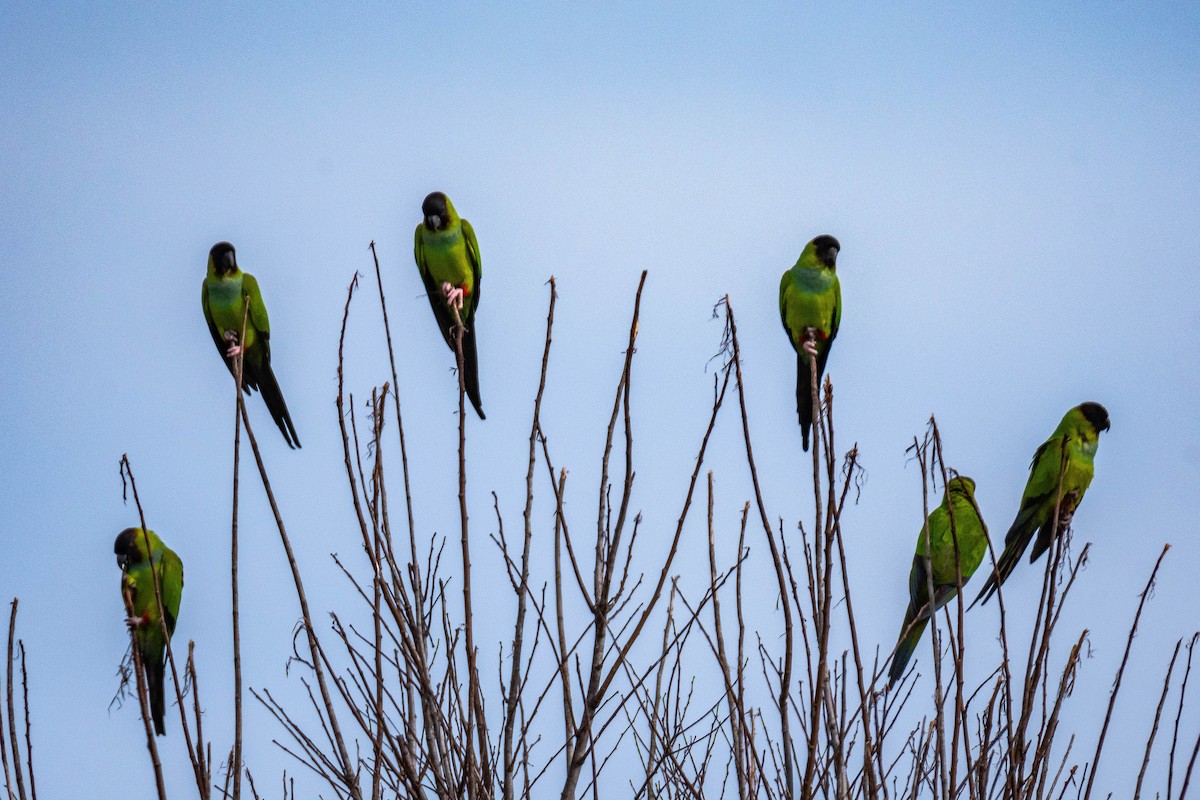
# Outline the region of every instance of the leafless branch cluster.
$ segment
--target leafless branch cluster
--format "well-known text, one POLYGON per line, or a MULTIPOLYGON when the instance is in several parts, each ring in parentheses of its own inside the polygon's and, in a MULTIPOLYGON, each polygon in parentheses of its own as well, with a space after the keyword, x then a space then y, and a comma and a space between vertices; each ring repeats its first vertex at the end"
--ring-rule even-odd
MULTIPOLYGON (((931 640, 953 669, 934 658, 932 710, 907 732, 896 728, 907 703, 923 703, 913 671, 891 692, 879 681, 890 658, 859 641, 842 523, 848 497, 860 486, 857 446, 840 455, 835 448, 832 384, 811 387, 818 413, 812 464, 813 518, 792 534, 767 509, 755 459, 736 320, 728 297, 717 306, 725 321, 722 364, 714 378, 711 410, 673 532, 656 560, 647 560, 638 547, 642 515, 633 509, 635 427, 629 410, 645 273, 636 292, 623 365, 613 395, 597 489, 595 527, 585 534, 564 510, 568 472, 557 465, 540 417, 551 353, 556 287, 552 278, 542 368, 531 419, 522 534, 510 541, 495 494, 495 544, 512 593, 515 623, 495 681, 481 675, 473 631, 466 485, 468 464, 461 384, 459 437, 460 565, 443 559, 445 539, 421 540, 415 526, 394 356, 391 381, 371 395, 368 446, 362 447, 353 403, 340 403, 347 478, 371 575, 344 570, 373 621, 370 630, 333 620, 347 666, 335 683, 358 728, 359 774, 370 776, 370 796, 512 798, 558 793, 564 798, 625 792, 637 797, 1037 797, 1088 796, 1103 749, 1103 729, 1090 759, 1080 762, 1075 735, 1059 736, 1059 720, 1074 683, 1088 631, 1078 631, 1065 655, 1051 645, 1062 609, 1088 553, 1068 559, 1069 530, 1057 537, 1046 564, 1034 630, 1021 669, 1011 660, 1000 596, 1003 661, 981 685, 967 686, 962 595, 934 621, 931 640), (696 593, 673 570, 716 426, 732 382, 753 498, 743 506, 735 559, 725 564, 719 554, 712 471, 707 474, 708 582, 696 593), (744 589, 750 553, 752 506, 769 559, 765 574, 775 575, 782 635, 776 639, 746 619, 744 589), (408 537, 392 539, 384 477, 385 401, 389 391, 401 448, 408 537), (531 574, 535 489, 545 485, 554 504, 553 569, 539 584, 531 574), (444 574, 460 568, 462 603, 452 600, 444 574)), ((923 502, 950 477, 935 419, 912 448, 921 470, 923 502)), ((337 761, 280 706, 273 706, 305 764, 330 779, 337 761)), ((1118 674, 1107 719, 1114 714, 1118 674)))
MULTIPOLYGON (((1166 547, 1142 592, 1094 749, 1089 734, 1059 729, 1087 644, 1088 630, 1057 633, 1063 608, 1087 559, 1088 545, 1072 560, 1069 529, 1053 537, 1029 642, 1009 641, 1004 593, 998 592, 1001 661, 982 682, 968 683, 965 605, 961 593, 930 620, 932 687, 911 669, 893 689, 885 689, 889 651, 860 640, 843 521, 848 499, 862 487, 858 448, 837 452, 832 382, 813 380, 812 517, 790 525, 769 510, 756 462, 736 318, 727 296, 717 306, 724 332, 709 412, 672 529, 647 538, 635 500, 635 429, 631 408, 645 272, 638 284, 604 440, 593 519, 567 513, 568 478, 541 423, 550 370, 557 289, 551 277, 540 376, 531 409, 523 512, 513 537, 493 492, 494 526, 483 559, 468 518, 468 448, 459 321, 458 555, 442 535, 424 533, 417 523, 396 363, 377 256, 375 270, 392 375, 359 407, 346 389, 344 352, 357 274, 348 289, 339 344, 337 409, 354 532, 366 562, 336 560, 352 590, 350 603, 329 615, 329 629, 317 630, 282 516, 238 389, 235 442, 244 427, 291 569, 301 618, 292 655, 309 707, 288 707, 265 689, 251 692, 284 731, 277 744, 338 798, 495 798, 632 796, 636 798, 1091 798, 1137 629, 1166 547), (733 462, 752 487, 733 529, 721 523, 709 447, 732 388, 744 457, 733 462), (494 672, 479 642, 472 589, 472 545, 481 567, 506 582, 511 595, 487 598, 513 611, 494 672), (706 537, 688 540, 708 566, 702 575, 681 575, 676 566, 698 489, 704 493, 706 537), (405 496, 403 520, 394 532, 389 507, 394 442, 405 496), (751 614, 750 585, 772 577, 777 614, 751 614), (539 536, 535 497, 553 506, 550 528, 539 536)), ((1169 752, 1157 754, 1167 781, 1155 796, 1185 798, 1200 749, 1182 725, 1197 634, 1171 654, 1133 795, 1141 797, 1164 714, 1175 708, 1169 752)), ((180 718, 200 797, 241 797, 243 768, 239 711, 223 787, 212 786, 210 745, 205 740, 191 643, 185 672, 192 692, 193 729, 170 652, 180 718)), ((7 717, 0 719, 0 755, 10 800, 35 798, 27 701, 23 771, 13 693, 14 599, 8 640, 7 717)), ((913 442, 925 513, 952 476, 933 417, 925 434, 913 442)), ((237 457, 235 448, 233 539, 234 639, 237 643, 237 457)), ((147 722, 148 748, 165 798, 154 738, 147 722)), ((240 710, 241 685, 235 646, 235 704, 240 710)), ((284 774, 281 797, 295 797, 296 785, 284 774)), ((260 798, 252 773, 245 772, 249 793, 260 798)))

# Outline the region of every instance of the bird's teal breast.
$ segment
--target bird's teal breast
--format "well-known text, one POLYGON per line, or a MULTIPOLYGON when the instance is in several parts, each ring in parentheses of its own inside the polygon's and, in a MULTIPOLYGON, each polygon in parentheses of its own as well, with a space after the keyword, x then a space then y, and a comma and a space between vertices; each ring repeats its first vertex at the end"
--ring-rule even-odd
POLYGON ((792 283, 800 290, 807 293, 822 293, 828 291, 833 285, 836 276, 833 271, 824 269, 794 269, 792 273, 792 283))
POLYGON ((243 310, 242 275, 238 273, 237 277, 210 279, 207 286, 209 306, 210 311, 217 326, 222 329, 241 329, 243 310))
POLYGON ((1094 457, 1096 450, 1096 442, 1083 442, 1078 444, 1072 443, 1069 448, 1070 452, 1067 461, 1067 468, 1063 483, 1065 492, 1074 491, 1082 492, 1087 489, 1094 475, 1094 457))
POLYGON ((785 303, 788 327, 797 346, 803 339, 805 328, 814 327, 820 332, 817 339, 823 339, 829 335, 834 314, 835 296, 833 289, 835 276, 832 271, 821 269, 795 269, 790 272, 792 284, 787 287, 785 303))
MULTIPOLYGON (((241 332, 245 315, 243 289, 243 273, 239 273, 234 277, 209 279, 207 284, 209 309, 214 323, 221 333, 229 330, 241 332)), ((246 335, 243 344, 248 347, 254 343, 254 328, 250 321, 246 320, 246 335)))
POLYGON ((474 276, 461 226, 451 230, 423 233, 424 258, 431 277, 438 282, 447 281, 457 286, 466 285, 473 289, 474 276))

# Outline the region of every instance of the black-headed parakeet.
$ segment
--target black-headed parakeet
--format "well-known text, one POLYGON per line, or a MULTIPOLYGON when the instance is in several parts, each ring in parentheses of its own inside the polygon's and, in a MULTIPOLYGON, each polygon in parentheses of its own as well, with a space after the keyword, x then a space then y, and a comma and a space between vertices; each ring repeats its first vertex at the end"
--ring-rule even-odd
POLYGON ((166 546, 154 532, 136 528, 127 528, 117 536, 114 545, 117 563, 122 570, 121 591, 128 615, 127 622, 133 632, 146 674, 152 718, 157 735, 165 735, 165 708, 164 685, 166 642, 163 635, 161 622, 165 620, 168 637, 173 634, 178 616, 184 580, 183 565, 176 553, 166 546), (159 613, 152 570, 157 573, 163 613, 159 613))
POLYGON ((831 235, 820 235, 808 242, 794 266, 783 274, 780 285, 779 301, 782 324, 797 355, 796 401, 804 451, 808 450, 811 425, 813 421, 810 356, 815 356, 819 388, 832 343, 837 335, 841 318, 841 291, 836 269, 836 262, 840 247, 838 240, 831 235))
POLYGON ((1050 438, 1037 449, 1031 462, 1030 473, 1016 517, 1005 537, 1005 549, 975 602, 986 601, 1010 575, 1036 533, 1037 537, 1029 561, 1036 561, 1052 542, 1052 533, 1060 534, 1068 528, 1071 520, 1093 478, 1095 457, 1100 433, 1110 429, 1109 415, 1103 405, 1093 402, 1085 402, 1068 411, 1050 438), (1054 512, 1057 503, 1059 510, 1057 526, 1054 512))
POLYGON ((475 328, 475 318, 480 299, 481 269, 480 251, 474 230, 468 221, 459 217, 449 198, 443 192, 431 192, 422 203, 423 220, 414 231, 414 257, 441 334, 449 348, 454 351, 455 308, 464 327, 462 342, 465 392, 481 420, 485 418, 480 395, 475 328))
POLYGON ((233 245, 228 242, 219 242, 210 249, 206 276, 202 285, 202 308, 214 343, 230 371, 234 373, 234 360, 240 353, 243 357, 243 388, 249 391, 258 390, 289 447, 300 447, 300 442, 278 383, 271 367, 270 328, 267 312, 257 281, 253 276, 240 270, 233 245), (240 342, 244 319, 246 337, 240 342))

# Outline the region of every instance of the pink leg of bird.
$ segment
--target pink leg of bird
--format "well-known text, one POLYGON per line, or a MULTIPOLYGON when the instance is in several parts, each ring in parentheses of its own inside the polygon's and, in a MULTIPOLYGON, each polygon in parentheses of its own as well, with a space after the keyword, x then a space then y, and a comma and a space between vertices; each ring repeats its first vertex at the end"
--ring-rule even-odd
POLYGON ((137 616, 139 617, 129 616, 125 621, 127 626, 131 631, 139 628, 148 623, 148 619, 144 616, 137 616))
POLYGON ((242 347, 237 343, 238 333, 232 330, 227 330, 224 334, 224 339, 229 345, 226 351, 226 357, 232 359, 242 353, 242 347))
POLYGON ((803 343, 803 351, 809 356, 815 358, 818 354, 816 346, 816 329, 812 327, 808 327, 805 331, 805 339, 803 343))
POLYGON ((448 306, 452 306, 461 311, 463 307, 463 302, 464 294, 462 289, 448 282, 441 283, 441 289, 444 299, 448 306))

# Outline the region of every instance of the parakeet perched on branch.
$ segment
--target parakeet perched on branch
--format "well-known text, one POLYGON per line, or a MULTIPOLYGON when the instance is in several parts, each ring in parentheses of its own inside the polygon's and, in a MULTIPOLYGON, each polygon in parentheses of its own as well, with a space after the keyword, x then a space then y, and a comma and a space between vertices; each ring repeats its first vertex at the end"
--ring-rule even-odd
POLYGON ((230 372, 234 373, 234 360, 239 353, 243 356, 243 387, 247 392, 258 390, 289 447, 300 447, 299 439, 271 365, 269 320, 257 281, 253 276, 240 270, 233 245, 227 242, 219 242, 210 249, 207 273, 202 285, 202 308, 215 345, 223 357, 230 372), (245 339, 241 340, 244 319, 245 339))
POLYGON ((1066 530, 1094 475, 1094 460, 1100 432, 1110 430, 1109 414, 1101 404, 1086 401, 1068 411, 1050 438, 1037 449, 1031 462, 1030 473, 1017 515, 1005 538, 1005 548, 975 602, 986 602, 1011 573, 1036 533, 1037 537, 1029 559, 1032 564, 1052 544, 1052 536, 1066 530), (1059 509, 1057 524, 1055 518, 1056 503, 1059 509))
POLYGON ((128 614, 127 623, 132 630, 144 666, 148 687, 152 720, 157 734, 165 735, 164 717, 165 713, 164 683, 166 642, 163 636, 161 620, 165 620, 168 637, 173 634, 178 616, 184 579, 182 562, 173 550, 167 547, 155 533, 138 528, 127 528, 117 536, 114 547, 118 566, 122 569, 121 590, 128 614), (161 616, 156 596, 152 570, 157 573, 162 606, 161 616))
POLYGON ((813 421, 810 356, 815 356, 818 388, 823 375, 831 346, 838 333, 841 316, 841 292, 835 265, 841 244, 833 236, 821 235, 810 241, 805 247, 795 265, 782 276, 780 287, 780 313, 783 326, 797 355, 796 401, 804 451, 808 450, 811 425, 813 421))
POLYGON ((433 192, 426 197, 422 205, 423 220, 416 228, 414 234, 414 257, 440 331, 450 349, 454 351, 455 308, 464 327, 462 342, 465 392, 480 418, 485 420, 480 394, 475 329, 475 317, 480 298, 481 270, 480 252, 475 233, 469 222, 459 217, 449 198, 443 192, 433 192))
POLYGON ((950 479, 941 505, 930 513, 927 520, 929 550, 926 546, 926 530, 924 525, 919 533, 909 578, 910 599, 900 631, 897 647, 889 673, 889 686, 894 685, 902 675, 928 623, 929 617, 957 595, 959 572, 964 585, 978 568, 987 549, 987 535, 974 500, 975 483, 971 478, 960 476, 950 479), (932 607, 929 601, 930 574, 926 567, 931 568, 934 597, 932 607), (955 537, 957 541, 957 570, 956 565, 955 537))

